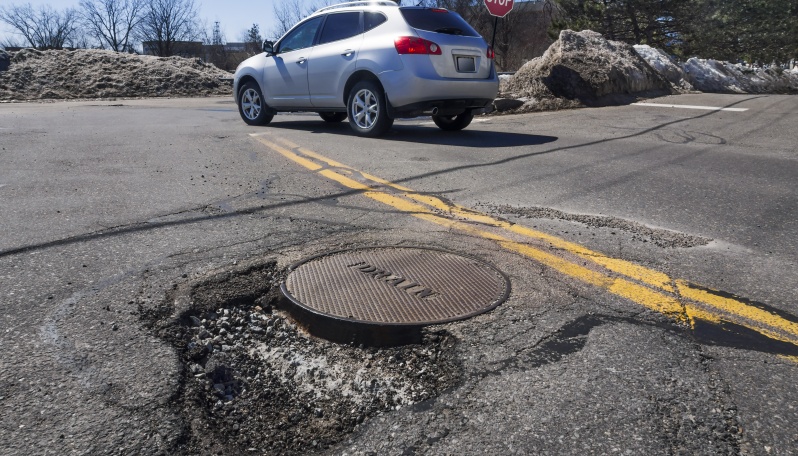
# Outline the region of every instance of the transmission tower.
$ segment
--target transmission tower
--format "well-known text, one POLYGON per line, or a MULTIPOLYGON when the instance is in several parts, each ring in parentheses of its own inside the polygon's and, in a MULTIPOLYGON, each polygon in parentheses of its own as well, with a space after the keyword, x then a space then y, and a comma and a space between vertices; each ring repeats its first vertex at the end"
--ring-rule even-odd
POLYGON ((222 45, 222 39, 220 27, 220 22, 216 21, 214 26, 213 33, 212 44, 215 45, 222 45))

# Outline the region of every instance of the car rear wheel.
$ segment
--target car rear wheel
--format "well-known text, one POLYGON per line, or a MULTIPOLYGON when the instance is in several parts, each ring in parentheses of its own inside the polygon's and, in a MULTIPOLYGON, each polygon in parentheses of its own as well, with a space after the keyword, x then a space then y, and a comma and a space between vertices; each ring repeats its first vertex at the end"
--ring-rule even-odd
POLYGON ((468 110, 461 114, 454 116, 446 116, 440 115, 432 116, 434 123, 441 129, 447 131, 455 131, 462 130, 470 124, 474 116, 472 111, 468 110))
POLYGON ((371 81, 361 81, 356 84, 350 92, 347 104, 347 108, 350 126, 358 135, 373 137, 382 135, 389 130, 393 123, 393 119, 390 118, 387 113, 387 105, 384 93, 381 87, 377 84, 371 81))
POLYGON ((341 122, 347 118, 347 113, 343 112, 320 112, 319 115, 323 120, 327 122, 334 123, 341 122))
POLYGON ((238 101, 239 112, 244 122, 250 125, 266 125, 275 117, 271 114, 267 114, 267 109, 259 86, 255 83, 250 81, 244 84, 239 92, 238 101))

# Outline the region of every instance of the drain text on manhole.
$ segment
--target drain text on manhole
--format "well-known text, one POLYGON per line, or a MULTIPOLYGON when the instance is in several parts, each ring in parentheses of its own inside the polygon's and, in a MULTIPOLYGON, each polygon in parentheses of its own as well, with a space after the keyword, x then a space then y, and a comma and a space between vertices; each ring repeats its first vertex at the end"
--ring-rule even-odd
POLYGON ((366 275, 407 292, 419 298, 426 298, 439 294, 434 291, 416 282, 401 275, 398 275, 393 272, 384 270, 365 262, 361 262, 348 266, 358 270, 366 275))

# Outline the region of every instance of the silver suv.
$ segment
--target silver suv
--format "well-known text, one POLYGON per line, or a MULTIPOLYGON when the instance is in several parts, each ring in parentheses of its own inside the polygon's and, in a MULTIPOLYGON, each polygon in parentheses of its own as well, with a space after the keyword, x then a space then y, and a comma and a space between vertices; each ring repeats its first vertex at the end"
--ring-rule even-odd
POLYGON ((277 112, 317 112, 326 122, 340 122, 347 118, 355 132, 364 136, 379 136, 392 126, 394 119, 429 115, 442 130, 461 130, 469 124, 475 114, 490 109, 498 90, 498 80, 493 61, 493 50, 477 32, 456 13, 441 8, 401 7, 391 1, 357 1, 322 8, 296 25, 275 43, 264 42, 264 52, 239 64, 234 77, 234 94, 242 119, 249 125, 266 125, 277 112))

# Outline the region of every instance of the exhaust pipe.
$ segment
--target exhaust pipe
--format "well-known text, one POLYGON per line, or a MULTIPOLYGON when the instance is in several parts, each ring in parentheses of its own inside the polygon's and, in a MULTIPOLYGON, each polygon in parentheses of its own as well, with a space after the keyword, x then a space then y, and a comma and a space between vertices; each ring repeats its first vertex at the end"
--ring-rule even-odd
POLYGON ((422 112, 422 115, 433 115, 433 116, 438 114, 438 108, 436 107, 434 107, 429 110, 425 111, 422 112))

